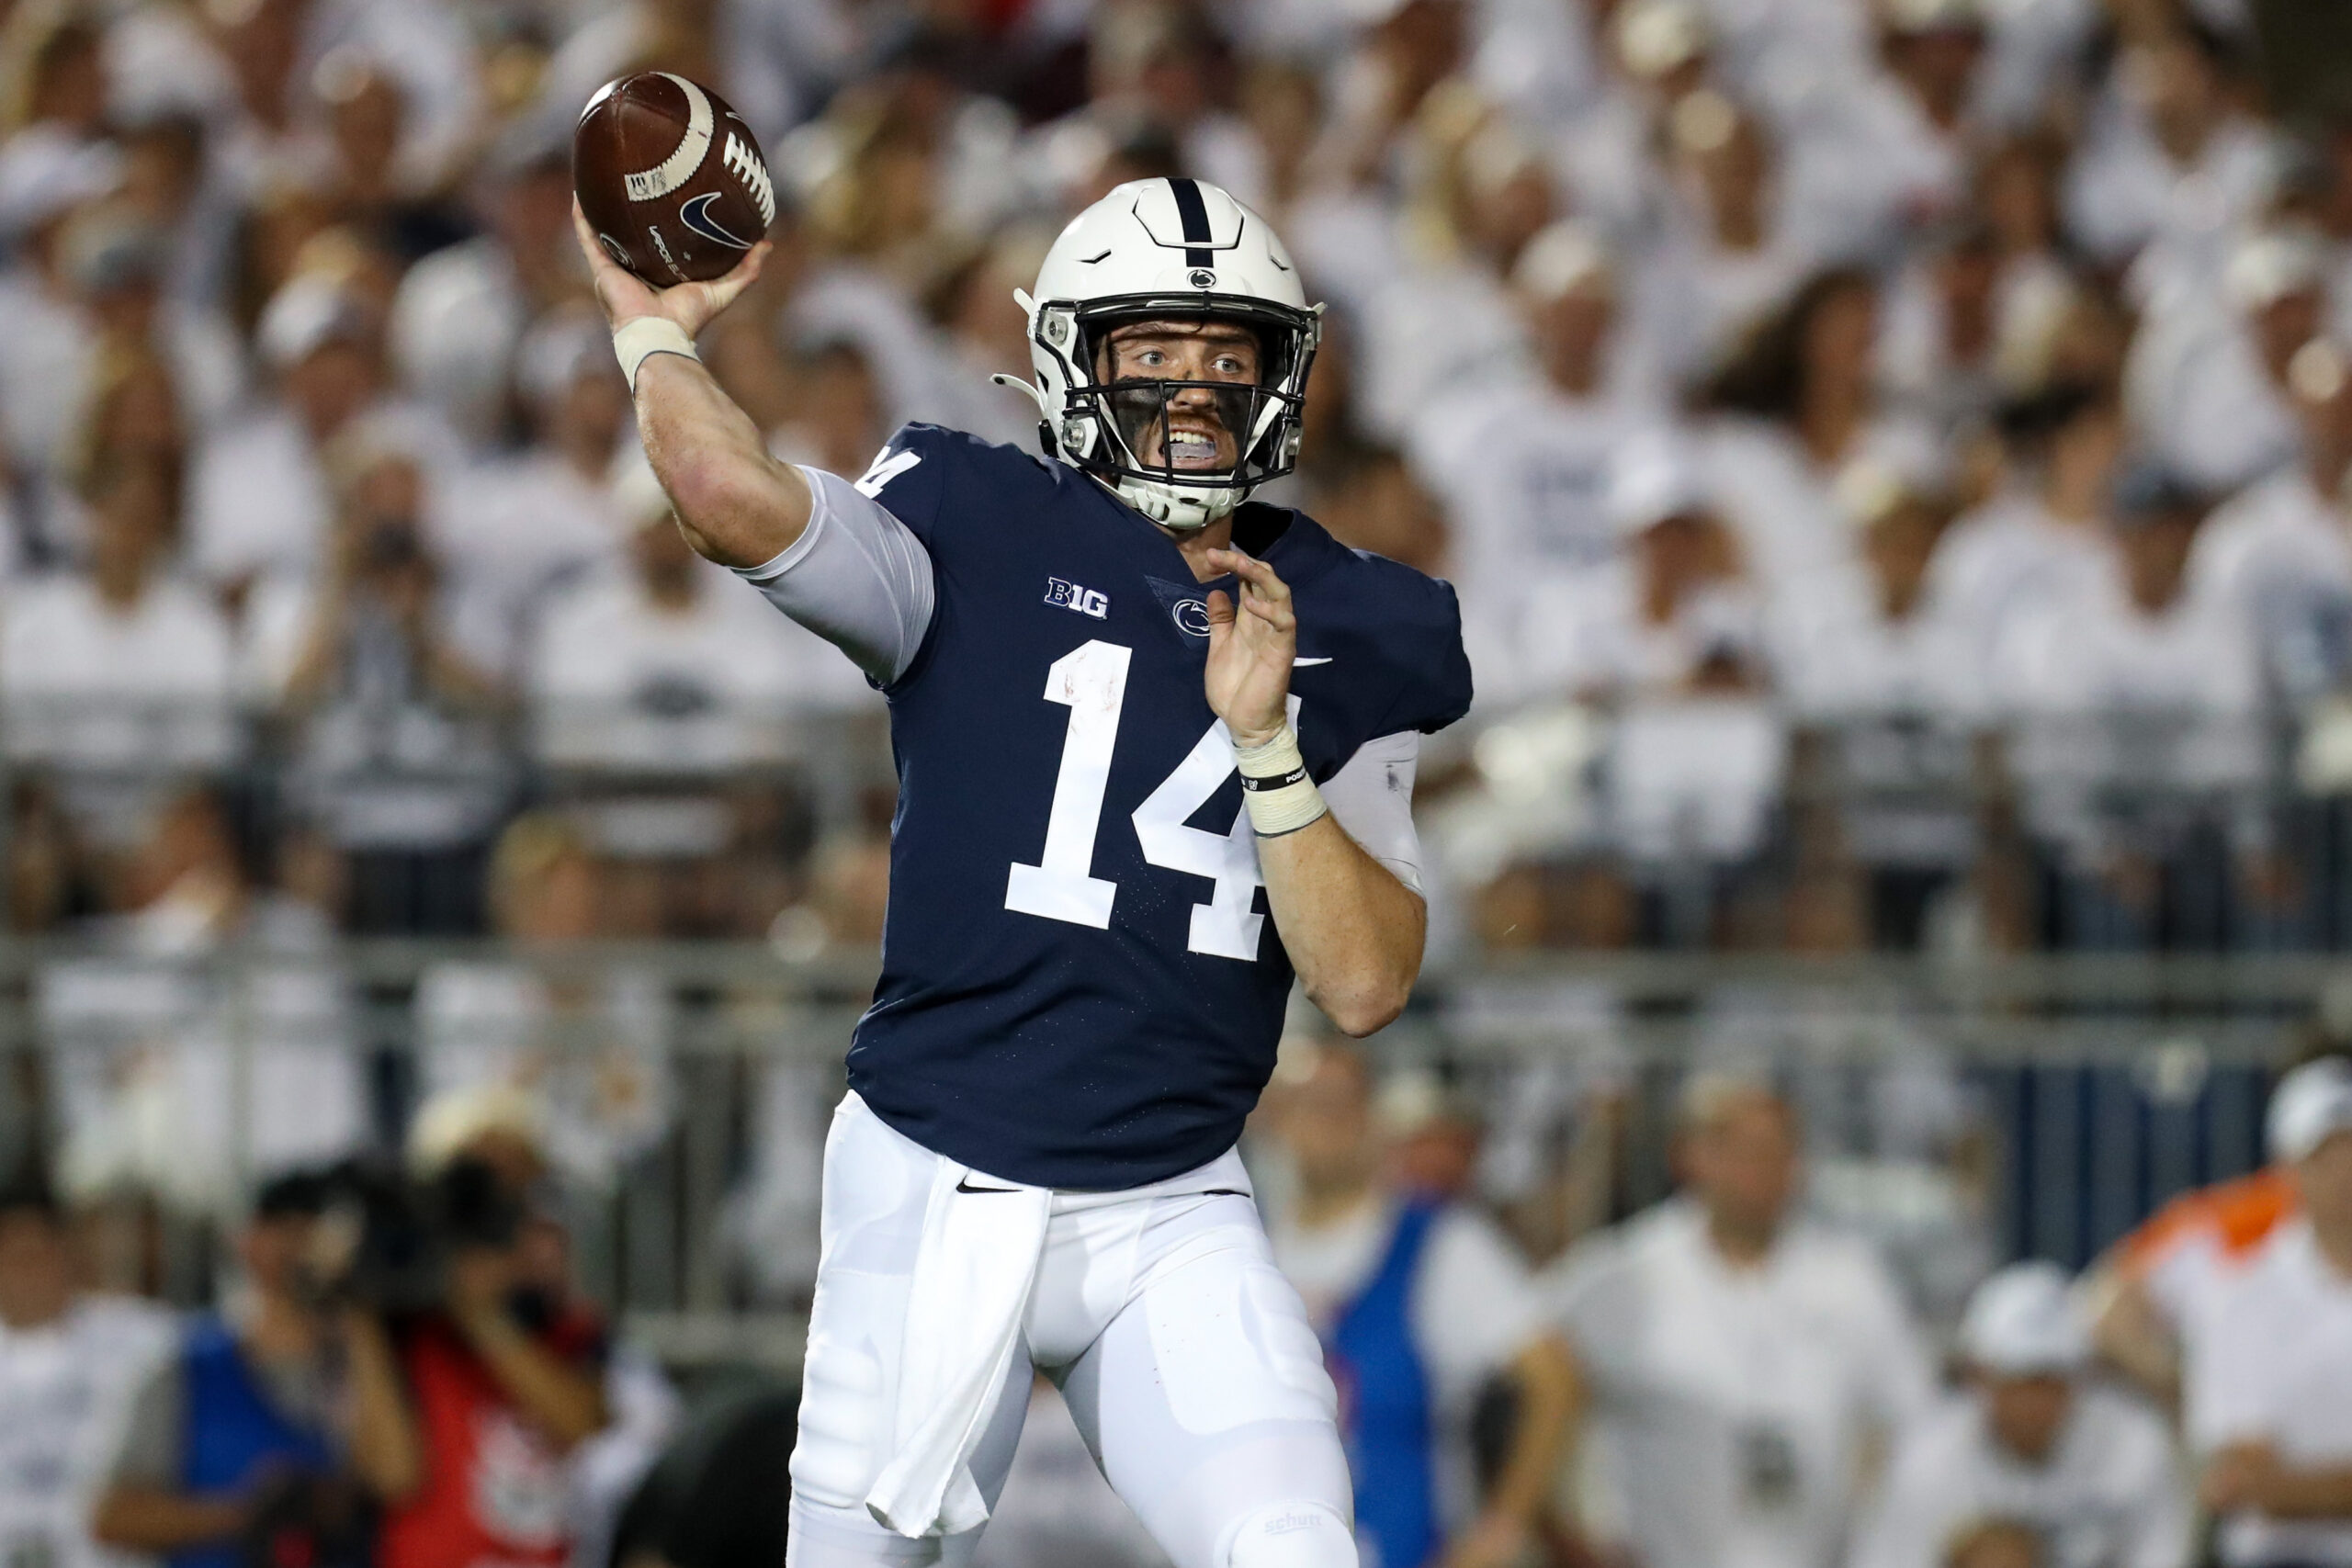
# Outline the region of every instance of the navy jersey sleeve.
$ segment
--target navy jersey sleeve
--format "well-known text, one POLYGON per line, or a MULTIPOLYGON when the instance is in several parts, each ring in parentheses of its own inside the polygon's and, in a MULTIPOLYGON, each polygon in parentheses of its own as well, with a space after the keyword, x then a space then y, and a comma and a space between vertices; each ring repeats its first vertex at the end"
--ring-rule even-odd
POLYGON ((1324 652, 1317 618, 1327 604, 1336 624, 1329 628, 1355 639, 1362 663, 1377 672, 1351 704, 1363 739, 1408 731, 1432 734, 1464 716, 1472 701, 1472 674, 1464 644, 1458 599, 1451 584, 1385 558, 1340 547, 1329 547, 1339 564, 1333 593, 1301 598, 1301 649, 1313 641, 1324 652))
MULTIPOLYGON (((1394 734, 1408 729, 1430 734, 1451 726, 1467 714, 1473 700, 1472 671, 1464 644, 1458 596, 1450 582, 1412 573, 1412 592, 1397 594, 1400 612, 1395 631, 1404 676, 1391 711, 1377 728, 1378 734, 1394 734)), ((1410 569, 1395 568, 1402 575, 1410 569)))

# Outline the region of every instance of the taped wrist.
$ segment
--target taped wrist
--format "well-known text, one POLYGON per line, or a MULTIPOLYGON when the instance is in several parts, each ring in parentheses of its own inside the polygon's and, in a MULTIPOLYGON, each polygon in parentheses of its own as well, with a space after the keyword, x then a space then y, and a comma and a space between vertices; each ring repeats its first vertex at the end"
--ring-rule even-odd
POLYGON ((1329 809, 1306 768, 1295 729, 1286 723, 1273 738, 1256 747, 1236 747, 1236 758, 1243 786, 1245 805, 1257 835, 1263 837, 1277 836, 1303 829, 1325 815, 1329 809))
POLYGON ((642 363, 655 354, 675 354, 698 361, 699 356, 692 338, 673 321, 661 317, 639 317, 623 324, 612 333, 615 353, 632 392, 642 363))

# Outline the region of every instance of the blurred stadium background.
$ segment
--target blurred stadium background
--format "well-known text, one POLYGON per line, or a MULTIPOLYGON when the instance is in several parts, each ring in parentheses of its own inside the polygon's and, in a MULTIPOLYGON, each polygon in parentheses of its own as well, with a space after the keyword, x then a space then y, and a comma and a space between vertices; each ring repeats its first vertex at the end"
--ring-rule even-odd
MULTIPOLYGON (((1396 1178, 1481 1208, 1536 1274, 1674 1188, 1676 1096, 1694 1069, 1770 1077, 1801 1111, 1811 1210, 1872 1240, 1938 1347, 1980 1279, 2013 1258, 2090 1267, 2167 1200, 2263 1166, 2263 1104, 2279 1068, 2352 1038, 2352 12, 2314 0, 0 0, 0 1428, 21 1430, 8 1213, 56 1214, 78 1290, 194 1310, 235 1295, 249 1205, 286 1172, 506 1132, 534 1145, 562 1291, 611 1333, 614 1428, 572 1476, 560 1550, 601 1563, 619 1500, 694 1414, 718 1407, 756 1450, 791 1384, 814 1259, 816 1160, 879 931, 893 785, 882 705, 843 661, 687 551, 666 523, 569 229, 571 126, 595 85, 653 66, 718 85, 762 135, 782 205, 769 275, 706 341, 706 360, 785 455, 855 476, 899 422, 924 419, 1034 446, 1028 405, 986 378, 1029 363, 1012 298, 1066 218, 1121 180, 1182 172, 1222 184, 1276 222, 1330 309, 1301 471, 1278 488, 1351 543, 1448 576, 1460 587, 1482 697, 1423 757, 1419 817, 1437 874, 1430 973, 1412 1013, 1371 1043, 1381 1156, 1396 1178)), ((1148 1561, 1067 1451, 1023 1455, 1039 1562, 1148 1561)), ((0 1533, 107 1469, 28 1481, 0 1439, 0 1533)), ((63 1539, 10 1566, 109 1561, 63 1539)), ((1278 1204, 1286 1150, 1272 1134, 1251 1150, 1278 1204)))

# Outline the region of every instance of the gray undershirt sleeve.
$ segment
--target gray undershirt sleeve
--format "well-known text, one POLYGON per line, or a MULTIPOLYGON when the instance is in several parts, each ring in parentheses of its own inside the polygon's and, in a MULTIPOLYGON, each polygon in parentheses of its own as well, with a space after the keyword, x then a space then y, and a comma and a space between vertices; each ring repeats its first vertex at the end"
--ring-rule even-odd
POLYGON ((905 673, 920 649, 935 608, 933 569, 923 545, 900 520, 846 479, 822 470, 801 467, 813 494, 808 526, 793 545, 764 564, 736 570, 786 615, 838 647, 875 682, 887 685, 905 673))
POLYGON ((1333 815, 1351 838, 1415 893, 1422 892, 1421 867, 1422 854, 1411 808, 1420 736, 1408 730, 1366 741, 1319 790, 1333 815))

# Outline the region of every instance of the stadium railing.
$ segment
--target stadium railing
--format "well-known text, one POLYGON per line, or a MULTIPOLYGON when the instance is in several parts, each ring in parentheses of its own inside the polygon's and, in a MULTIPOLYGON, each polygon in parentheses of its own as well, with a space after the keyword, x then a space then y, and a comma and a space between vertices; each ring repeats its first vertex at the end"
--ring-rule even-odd
MULTIPOLYGON (((492 1061, 544 1095, 579 1270, 593 1292, 665 1357, 789 1366, 814 1256, 816 1162, 851 1028, 876 972, 870 953, 783 957, 766 943, 638 943, 532 951, 492 943, 368 941, 302 955, 231 948, 166 959, 77 942, 0 942, 0 1156, 48 1157, 82 1200, 130 1227, 141 1285, 189 1299, 211 1286, 209 1239, 270 1157, 344 1115, 351 1145, 390 1149, 436 1071, 492 1061), (491 1006, 424 1001, 451 975, 501 976, 491 1006), (356 1105, 336 1113, 315 1096, 317 1055, 334 1057, 356 1105), (613 997, 616 976, 634 977, 636 1002, 563 1016, 560 998, 613 997)), ((2026 956, 1973 960, 1623 954, 1500 959, 1432 976, 1421 1003, 1370 1047, 1416 1089, 1399 1134, 1457 1140, 1474 1189, 1510 1210, 1583 1181, 1586 1224, 1624 1214, 1669 1190, 1674 1095, 1691 1066, 1773 1071, 1807 1114, 1816 1201, 1934 1271, 1965 1259, 2033 1254, 2080 1264, 2172 1193, 2254 1167, 2267 1075, 2352 1013, 2352 964, 2319 956, 2026 956)))

